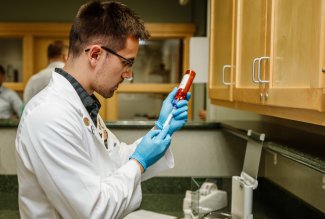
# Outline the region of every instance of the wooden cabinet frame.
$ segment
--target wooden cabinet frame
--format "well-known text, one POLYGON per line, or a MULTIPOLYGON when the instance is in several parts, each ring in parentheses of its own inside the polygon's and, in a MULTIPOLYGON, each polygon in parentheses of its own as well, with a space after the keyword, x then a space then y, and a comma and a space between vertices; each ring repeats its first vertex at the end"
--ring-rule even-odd
MULTIPOLYGON (((35 73, 34 64, 34 42, 37 37, 45 37, 60 38, 64 37, 68 38, 69 32, 71 27, 71 23, 0 23, 0 37, 7 38, 21 38, 23 42, 22 73, 22 82, 16 83, 5 83, 5 86, 19 92, 23 92, 25 86, 30 77, 35 73)), ((103 98, 99 97, 102 107, 100 113, 104 120, 117 120, 118 116, 118 95, 121 93, 169 93, 173 87, 178 86, 178 84, 153 84, 147 83, 145 84, 121 84, 115 95, 111 98, 106 100, 103 98)), ((189 66, 189 42, 194 33, 195 29, 194 24, 169 24, 147 23, 145 26, 151 34, 151 39, 164 39, 177 38, 182 40, 183 44, 182 46, 183 50, 183 64, 182 69, 184 73, 189 66)), ((191 103, 190 101, 189 118, 192 118, 192 110, 191 103)))

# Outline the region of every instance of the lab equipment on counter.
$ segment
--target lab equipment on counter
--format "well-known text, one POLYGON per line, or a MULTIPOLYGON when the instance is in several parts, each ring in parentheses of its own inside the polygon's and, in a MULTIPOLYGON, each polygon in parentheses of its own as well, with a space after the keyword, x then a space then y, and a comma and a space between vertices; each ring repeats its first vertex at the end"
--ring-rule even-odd
MULTIPOLYGON (((187 92, 190 90, 192 83, 196 75, 195 71, 191 70, 187 70, 184 75, 178 88, 177 92, 173 101, 174 111, 177 101, 179 101, 185 99, 186 97, 187 92)), ((173 110, 168 116, 164 124, 163 123, 163 128, 169 124, 173 116, 173 110)))
POLYGON ((248 129, 247 136, 247 142, 245 155, 243 169, 240 176, 232 176, 231 214, 221 212, 217 210, 226 207, 227 203, 227 197, 226 192, 218 190, 216 185, 208 183, 203 183, 201 187, 196 191, 187 191, 183 203, 183 209, 185 218, 196 219, 203 218, 221 218, 244 219, 253 219, 253 215, 252 211, 253 207, 253 190, 257 188, 258 184, 257 178, 259 167, 260 159, 265 138, 265 134, 260 134, 248 129), (206 213, 210 213, 204 215, 201 213, 206 213))
POLYGON ((194 219, 201 218, 200 216, 216 210, 222 209, 227 206, 227 192, 225 191, 219 190, 216 184, 212 182, 204 182, 200 188, 195 192, 187 190, 183 203, 184 218, 194 219), (198 197, 198 201, 194 200, 198 197))
POLYGON ((247 137, 247 143, 245 156, 243 169, 240 176, 232 176, 232 195, 231 214, 233 219, 253 219, 252 206, 253 208, 253 190, 257 188, 258 184, 257 177, 259 165, 263 143, 265 139, 265 134, 260 134, 256 133, 251 130, 248 130, 247 137))

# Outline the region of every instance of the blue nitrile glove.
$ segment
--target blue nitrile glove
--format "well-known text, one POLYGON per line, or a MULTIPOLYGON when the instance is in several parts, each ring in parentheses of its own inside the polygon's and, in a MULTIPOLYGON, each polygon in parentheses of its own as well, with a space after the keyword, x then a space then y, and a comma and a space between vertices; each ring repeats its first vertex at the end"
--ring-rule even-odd
POLYGON ((168 133, 169 126, 167 126, 162 130, 152 130, 147 133, 143 138, 137 147, 134 153, 131 155, 130 159, 135 159, 141 164, 145 171, 148 167, 152 165, 160 159, 165 153, 169 146, 171 142, 171 138, 169 134, 168 133))
POLYGON ((173 105, 172 103, 177 92, 177 88, 175 86, 174 88, 168 95, 163 102, 159 117, 155 124, 158 129, 162 129, 163 125, 167 118, 170 113, 173 109, 173 105))
MULTIPOLYGON (((192 95, 188 92, 185 100, 181 100, 176 102, 175 107, 176 108, 173 113, 173 117, 170 123, 169 134, 172 135, 175 131, 180 129, 181 128, 186 124, 188 115, 187 110, 188 112, 188 101, 192 95)), ((177 92, 177 88, 174 88, 173 90, 167 97, 164 101, 161 109, 159 119, 157 120, 155 124, 158 129, 162 129, 163 125, 165 122, 168 116, 173 109, 173 101, 175 96, 177 92)))
POLYGON ((187 93, 186 100, 181 100, 176 103, 176 108, 173 112, 173 116, 171 121, 169 125, 170 127, 168 133, 171 135, 176 131, 182 128, 186 123, 188 119, 188 100, 190 99, 191 95, 190 93, 187 93))

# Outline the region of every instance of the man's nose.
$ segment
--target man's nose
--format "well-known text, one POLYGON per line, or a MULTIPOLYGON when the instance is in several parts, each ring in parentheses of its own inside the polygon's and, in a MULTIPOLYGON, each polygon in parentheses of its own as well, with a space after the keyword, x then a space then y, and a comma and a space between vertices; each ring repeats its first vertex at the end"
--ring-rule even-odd
POLYGON ((128 69, 124 71, 122 75, 123 79, 129 80, 129 81, 133 80, 133 70, 132 69, 128 69))

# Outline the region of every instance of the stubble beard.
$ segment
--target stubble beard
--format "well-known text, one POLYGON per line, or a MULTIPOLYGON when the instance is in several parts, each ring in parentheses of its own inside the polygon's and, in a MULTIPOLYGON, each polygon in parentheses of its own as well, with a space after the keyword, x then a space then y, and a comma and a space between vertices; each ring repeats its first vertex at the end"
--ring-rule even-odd
POLYGON ((102 96, 103 97, 107 99, 107 98, 111 98, 114 94, 114 90, 111 90, 104 87, 100 86, 96 92, 102 96))
POLYGON ((106 99, 111 97, 114 95, 114 91, 116 90, 110 89, 106 86, 101 85, 101 81, 100 77, 96 77, 96 86, 97 84, 95 91, 96 92, 100 95, 106 99))

